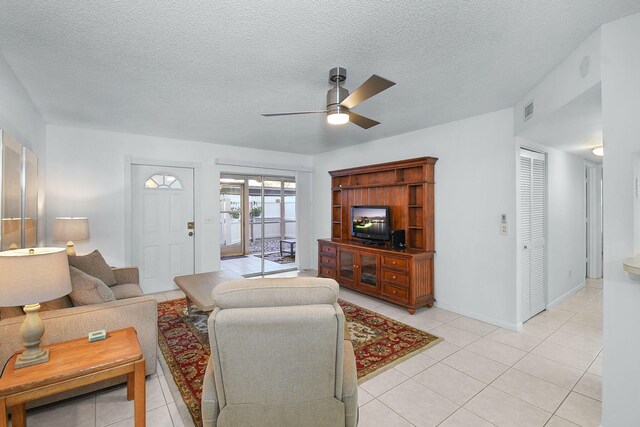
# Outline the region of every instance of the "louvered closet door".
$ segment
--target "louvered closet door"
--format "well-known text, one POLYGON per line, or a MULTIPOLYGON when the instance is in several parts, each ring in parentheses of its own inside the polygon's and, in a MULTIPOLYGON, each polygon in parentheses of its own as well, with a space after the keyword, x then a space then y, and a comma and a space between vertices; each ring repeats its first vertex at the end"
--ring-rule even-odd
POLYGON ((524 322, 546 308, 545 281, 545 214, 546 210, 545 179, 545 154, 538 153, 522 149, 520 155, 520 179, 521 201, 520 226, 521 240, 521 281, 522 285, 521 292, 521 320, 524 322))

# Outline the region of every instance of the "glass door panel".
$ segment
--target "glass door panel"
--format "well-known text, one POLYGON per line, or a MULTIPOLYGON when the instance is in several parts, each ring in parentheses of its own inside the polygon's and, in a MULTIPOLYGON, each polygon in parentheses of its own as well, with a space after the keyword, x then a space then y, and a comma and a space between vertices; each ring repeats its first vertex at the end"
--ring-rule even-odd
POLYGON ((243 218, 242 211, 243 203, 244 183, 230 182, 220 182, 220 249, 221 257, 240 256, 244 254, 243 229, 243 218))
POLYGON ((360 284, 367 287, 376 288, 378 287, 377 279, 378 261, 377 263, 378 257, 375 255, 365 255, 363 252, 360 256, 360 263, 359 280, 360 284))
POLYGON ((355 279, 355 257, 353 253, 344 251, 339 251, 339 270, 338 274, 339 278, 344 281, 353 283, 355 279))

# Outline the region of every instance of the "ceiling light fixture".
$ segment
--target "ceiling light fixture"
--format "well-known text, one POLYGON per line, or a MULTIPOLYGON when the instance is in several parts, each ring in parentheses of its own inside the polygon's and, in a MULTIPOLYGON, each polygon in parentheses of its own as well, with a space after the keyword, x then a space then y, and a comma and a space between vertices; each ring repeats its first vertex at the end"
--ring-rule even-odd
POLYGON ((349 122, 349 115, 345 113, 333 113, 327 115, 327 121, 329 124, 336 125, 340 125, 345 124, 349 122))
POLYGON ((599 157, 602 157, 604 152, 603 151, 603 146, 599 146, 594 148, 593 147, 592 152, 593 154, 599 157))

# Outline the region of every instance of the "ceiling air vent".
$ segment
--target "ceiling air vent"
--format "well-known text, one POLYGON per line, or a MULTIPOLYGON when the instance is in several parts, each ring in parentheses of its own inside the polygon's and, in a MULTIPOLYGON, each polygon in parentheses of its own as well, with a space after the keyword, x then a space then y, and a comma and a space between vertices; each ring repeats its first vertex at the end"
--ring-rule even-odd
POLYGON ((534 112, 534 103, 532 100, 524 109, 524 120, 526 121, 530 119, 533 116, 534 112))

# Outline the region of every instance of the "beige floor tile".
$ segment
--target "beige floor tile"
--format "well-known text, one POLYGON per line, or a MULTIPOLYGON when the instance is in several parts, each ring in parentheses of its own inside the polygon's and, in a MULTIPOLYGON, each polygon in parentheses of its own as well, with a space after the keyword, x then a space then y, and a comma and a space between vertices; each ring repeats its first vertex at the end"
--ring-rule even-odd
POLYGON ((544 339, 554 333, 556 329, 542 326, 526 322, 523 326, 521 331, 519 331, 520 334, 529 335, 540 339, 544 339))
POLYGON ((461 406, 483 389, 487 385, 480 381, 442 363, 438 363, 417 375, 412 379, 461 406))
POLYGON ((393 368, 376 376, 360 385, 363 389, 373 396, 377 397, 401 383, 409 379, 409 377, 396 369, 393 368))
MULTIPOLYGON (((529 323, 552 329, 557 329, 569 320, 552 314, 548 311, 545 311, 541 313, 528 320, 525 324, 529 323)), ((570 313, 572 316, 575 313, 566 312, 564 313, 570 313)))
POLYGON ((572 304, 579 305, 583 305, 583 306, 589 303, 594 297, 594 295, 590 294, 577 294, 577 293, 564 300, 572 304))
POLYGON ((553 415, 550 419, 545 426, 546 427, 579 427, 578 425, 559 417, 555 415, 553 415))
POLYGON ((444 323, 449 322, 456 319, 462 315, 443 309, 437 307, 433 307, 424 312, 424 316, 429 317, 436 320, 444 323))
POLYGON ((421 316, 415 315, 411 315, 402 318, 402 322, 408 325, 421 330, 432 333, 432 330, 444 324, 443 323, 428 317, 421 316))
POLYGON ((451 343, 447 341, 442 341, 437 344, 421 353, 439 361, 460 350, 461 347, 451 343))
POLYGON ((484 337, 469 345, 465 349, 489 358, 493 360, 508 366, 511 366, 527 354, 527 353, 523 351, 484 337))
MULTIPOLYGON (((158 377, 159 382, 164 396, 164 398, 167 403, 174 402, 174 399, 169 387, 167 380, 167 379, 164 375, 158 377)), ((169 378, 170 382, 173 378, 169 378)))
POLYGON ((183 419, 175 402, 167 403, 167 407, 169 411, 174 427, 192 427, 195 425, 191 422, 189 425, 183 421, 183 419))
POLYGON ((593 354, 587 353, 582 351, 576 350, 557 344, 551 342, 545 341, 535 348, 531 353, 535 354, 580 370, 585 372, 594 359, 597 353, 593 354))
POLYGON ((603 339, 603 333, 602 328, 595 328, 584 325, 571 320, 565 324, 557 330, 568 333, 576 335, 583 337, 594 339, 603 339))
POLYGON ((491 339, 521 350, 528 352, 530 351, 542 341, 542 339, 537 337, 500 328, 486 335, 485 337, 491 339))
POLYGON ((167 300, 172 300, 185 298, 185 296, 184 292, 178 289, 174 290, 165 292, 165 297, 166 295, 167 300))
POLYGON ((415 425, 427 427, 430 426, 436 426, 450 415, 457 410, 459 406, 413 380, 408 380, 382 395, 377 399, 415 425))
POLYGON ((572 304, 571 302, 567 301, 563 301, 563 302, 559 304, 554 308, 558 308, 567 311, 576 313, 580 311, 584 306, 583 304, 572 304))
MULTIPOLYGON (((133 401, 127 401, 126 385, 122 385, 104 392, 98 392, 96 396, 96 426, 99 427, 107 426, 116 422, 124 420, 133 416, 133 401)), ((146 407, 147 411, 166 405, 158 377, 147 379, 146 384, 146 407)))
POLYGON ((547 411, 552 413, 557 409, 568 394, 570 390, 561 387, 515 369, 510 369, 492 383, 491 385, 500 390, 547 411))
POLYGON ((574 387, 574 391, 602 402, 602 377, 597 375, 592 374, 587 372, 580 380, 576 386, 574 387))
POLYGON ((377 400, 373 400, 359 408, 359 420, 358 427, 413 427, 412 424, 379 401, 377 400))
POLYGON ((595 355, 599 353, 602 349, 602 340, 599 339, 583 337, 560 331, 556 331, 546 339, 546 341, 558 344, 577 350, 586 352, 595 355))
POLYGON ((443 338, 447 341, 461 347, 464 347, 480 338, 482 336, 448 325, 447 323, 432 330, 431 333, 443 338))
POLYGON ((491 427, 495 425, 487 421, 467 410, 463 408, 460 408, 443 422, 438 426, 443 427, 491 427))
MULTIPOLYGON (((146 414, 146 425, 156 427, 174 427, 170 413, 166 405, 147 411, 146 414)), ((134 427, 134 418, 129 418, 110 425, 108 427, 134 427)))
POLYGON ((582 371, 559 363, 534 354, 529 354, 516 363, 513 367, 521 371, 529 374, 567 389, 571 389, 578 381, 582 375, 582 371))
POLYGON ((603 358, 599 355, 593 362, 590 367, 589 366, 588 372, 595 375, 602 376, 603 366, 603 358))
POLYGON ((80 397, 75 399, 62 402, 49 406, 41 408, 37 408, 27 411, 27 421, 29 426, 66 427, 82 427, 95 425, 95 413, 96 409, 95 400, 95 394, 92 393, 87 396, 80 397))
POLYGON ((572 392, 563 403, 557 411, 556 415, 584 427, 588 427, 592 426, 596 427, 600 425, 601 419, 601 403, 598 401, 577 393, 572 392))
POLYGON ((508 369, 508 366, 472 352, 465 349, 462 349, 442 361, 442 363, 469 375, 487 384, 494 380, 508 369))
POLYGON ((402 321, 404 317, 410 316, 406 308, 390 304, 386 304, 376 308, 376 312, 383 315, 393 319, 402 321))
POLYGON ((448 323, 450 325, 467 331, 479 335, 485 335, 498 328, 496 326, 477 320, 464 316, 462 316, 448 323))
POLYGON ((548 419, 550 418, 551 414, 545 411, 508 394, 489 386, 477 395, 469 402, 464 407, 464 408, 499 426, 538 427, 543 426, 548 419))
POLYGON ((438 362, 434 359, 426 355, 420 353, 394 366, 394 368, 398 370, 408 376, 411 377, 421 372, 427 368, 438 362))
POLYGON ((363 389, 362 387, 358 387, 358 406, 360 407, 364 405, 370 401, 374 399, 374 397, 363 389))

